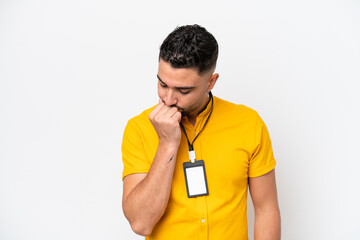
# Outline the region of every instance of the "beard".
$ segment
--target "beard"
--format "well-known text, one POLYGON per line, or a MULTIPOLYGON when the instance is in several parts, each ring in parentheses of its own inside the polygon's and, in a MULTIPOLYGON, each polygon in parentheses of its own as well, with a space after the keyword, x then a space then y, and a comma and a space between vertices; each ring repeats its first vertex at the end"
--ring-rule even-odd
POLYGON ((182 118, 188 115, 188 113, 185 109, 175 105, 171 106, 174 107, 176 107, 181 114, 181 116, 182 118))
MULTIPOLYGON (((176 105, 172 105, 171 107, 176 107, 181 114, 182 118, 186 116, 188 117, 189 115, 197 109, 196 105, 187 106, 189 107, 187 109, 183 108, 180 107, 176 105)), ((205 107, 199 112, 201 112, 205 109, 207 105, 205 105, 205 107)))
POLYGON ((182 118, 186 116, 188 117, 190 113, 194 111, 194 110, 193 108, 189 109, 186 109, 176 106, 179 112, 181 113, 182 117, 182 118))
MULTIPOLYGON (((202 103, 198 102, 200 103, 196 103, 189 106, 188 107, 187 109, 181 107, 175 104, 174 104, 169 107, 176 107, 177 109, 181 114, 181 116, 182 118, 186 116, 188 117, 190 113, 191 113, 196 110, 198 106, 197 104, 201 105, 200 104, 202 103)), ((161 100, 165 105, 166 103, 165 101, 161 99, 161 100)), ((200 111, 203 111, 206 107, 208 105, 204 105, 206 106, 200 111)), ((209 100, 208 104, 210 102, 210 98, 209 100)))

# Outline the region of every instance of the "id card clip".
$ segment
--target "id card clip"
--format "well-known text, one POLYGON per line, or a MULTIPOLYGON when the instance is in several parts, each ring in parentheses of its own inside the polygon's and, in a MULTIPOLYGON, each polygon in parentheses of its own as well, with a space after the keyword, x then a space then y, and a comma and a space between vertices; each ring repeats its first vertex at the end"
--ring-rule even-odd
POLYGON ((195 152, 194 150, 190 150, 189 153, 189 158, 192 164, 196 163, 195 162, 196 157, 195 152))

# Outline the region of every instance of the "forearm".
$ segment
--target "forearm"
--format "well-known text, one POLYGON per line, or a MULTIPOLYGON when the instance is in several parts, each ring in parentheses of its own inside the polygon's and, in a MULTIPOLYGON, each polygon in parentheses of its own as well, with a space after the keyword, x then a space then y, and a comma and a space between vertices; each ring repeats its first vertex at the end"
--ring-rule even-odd
POLYGON ((255 212, 255 220, 254 239, 257 240, 280 240, 281 236, 281 227, 280 212, 278 208, 276 208, 269 210, 260 212, 262 211, 255 212))
POLYGON ((123 203, 124 214, 129 221, 134 231, 141 235, 149 235, 155 225, 159 220, 165 211, 170 196, 173 174, 176 161, 177 147, 173 147, 168 145, 159 143, 158 149, 150 170, 146 177, 132 190, 123 203))

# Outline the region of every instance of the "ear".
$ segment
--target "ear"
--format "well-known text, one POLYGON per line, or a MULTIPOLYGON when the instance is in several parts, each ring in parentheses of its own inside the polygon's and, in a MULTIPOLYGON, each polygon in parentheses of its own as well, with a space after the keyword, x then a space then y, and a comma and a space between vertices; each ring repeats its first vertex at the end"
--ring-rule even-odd
POLYGON ((210 92, 213 88, 215 84, 216 83, 218 78, 219 78, 219 74, 217 73, 213 73, 215 74, 212 74, 208 81, 207 93, 208 92, 210 92))

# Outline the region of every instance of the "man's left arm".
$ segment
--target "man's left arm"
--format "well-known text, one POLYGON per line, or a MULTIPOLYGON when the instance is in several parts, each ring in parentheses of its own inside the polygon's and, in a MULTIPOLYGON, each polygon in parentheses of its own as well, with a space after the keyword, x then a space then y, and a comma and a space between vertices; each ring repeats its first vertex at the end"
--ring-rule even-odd
POLYGON ((280 240, 281 233, 280 214, 278 203, 276 186, 275 175, 275 170, 273 170, 268 173, 264 175, 257 177, 249 178, 249 187, 252 200, 254 207, 255 215, 255 219, 254 240, 280 240))

